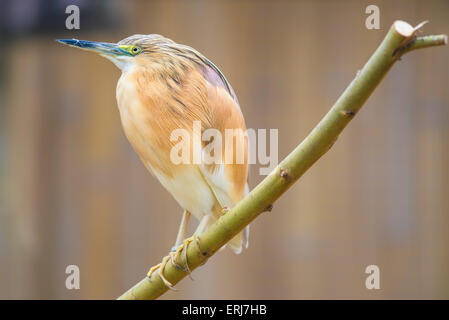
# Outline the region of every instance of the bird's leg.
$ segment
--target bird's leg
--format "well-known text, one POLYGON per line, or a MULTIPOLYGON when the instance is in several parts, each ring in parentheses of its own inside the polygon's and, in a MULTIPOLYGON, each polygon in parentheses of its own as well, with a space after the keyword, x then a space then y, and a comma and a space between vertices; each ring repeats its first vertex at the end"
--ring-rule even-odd
POLYGON ((201 250, 200 248, 198 234, 204 231, 207 226, 210 216, 206 215, 202 218, 197 228, 192 237, 186 239, 181 243, 182 240, 185 236, 187 226, 190 215, 189 211, 185 211, 184 213, 178 233, 176 243, 169 255, 163 258, 161 263, 157 265, 152 267, 149 271, 147 275, 150 280, 153 273, 159 268, 159 275, 161 279, 168 288, 174 290, 173 285, 164 277, 163 273, 167 263, 171 261, 173 265, 179 269, 188 273, 189 277, 193 280, 190 270, 188 266, 187 255, 187 251, 188 247, 191 242, 195 242, 200 252, 201 250), (177 262, 177 260, 182 251, 182 260, 184 265, 183 269, 177 262))
POLYGON ((181 253, 182 251, 182 259, 184 266, 184 271, 186 271, 191 279, 193 280, 190 269, 189 268, 187 258, 187 251, 188 247, 191 242, 195 241, 196 244, 199 250, 200 250, 198 234, 202 232, 206 227, 208 223, 210 217, 209 215, 205 215, 200 222, 193 236, 184 240, 184 242, 180 245, 179 245, 174 257, 173 258, 174 261, 176 261, 181 253))
POLYGON ((147 275, 151 279, 153 272, 159 269, 159 275, 161 279, 167 287, 174 290, 172 285, 163 275, 165 267, 170 259, 175 267, 183 271, 185 271, 176 261, 177 257, 182 249, 181 244, 183 239, 184 239, 190 216, 190 211, 189 213, 186 209, 183 214, 181 222, 177 236, 175 245, 172 249, 168 256, 164 257, 161 263, 151 268, 147 275))
POLYGON ((181 247, 182 242, 185 238, 185 236, 190 216, 190 212, 186 210, 184 210, 184 211, 179 229, 177 236, 175 245, 172 247, 170 255, 171 257, 171 262, 175 265, 177 269, 184 271, 186 270, 180 266, 176 261, 180 251, 182 250, 182 245, 181 247), (173 255, 174 252, 174 257, 173 255))
POLYGON ((210 215, 204 215, 199 224, 192 237, 189 238, 184 241, 184 245, 186 250, 184 250, 184 255, 183 262, 186 262, 187 256, 186 258, 187 249, 188 245, 192 242, 194 241, 198 248, 200 252, 201 251, 199 243, 199 239, 198 234, 202 233, 206 228, 210 218, 210 215))
MULTIPOLYGON (((200 245, 200 240, 198 235, 203 232, 206 228, 211 217, 210 215, 205 215, 200 222, 192 237, 191 238, 192 240, 190 241, 195 241, 195 243, 198 249, 198 251, 202 253, 202 251, 200 245)), ((205 260, 204 263, 206 262, 205 260)))
POLYGON ((191 215, 189 211, 185 210, 182 218, 177 237, 175 245, 170 253, 171 258, 171 262, 174 264, 177 269, 184 271, 186 271, 191 279, 193 280, 186 259, 183 258, 184 268, 180 266, 177 262, 179 256, 183 250, 187 246, 182 242, 185 238, 186 231, 188 223, 190 216, 191 215))
POLYGON ((209 221, 210 217, 209 215, 204 215, 199 224, 192 237, 188 238, 184 242, 185 249, 183 253, 183 261, 185 265, 188 269, 187 258, 187 250, 188 246, 191 242, 195 242, 196 246, 201 253, 201 249, 200 247, 198 234, 199 234, 205 230, 209 221))
POLYGON ((178 246, 181 245, 182 242, 185 238, 186 231, 188 224, 190 216, 190 212, 186 210, 185 210, 183 214, 181 222, 177 236, 175 246, 171 250, 175 252, 178 246))
POLYGON ((204 231, 207 226, 208 222, 210 218, 210 215, 204 215, 199 224, 196 230, 195 229, 194 235, 196 235, 204 231))
POLYGON ((190 216, 191 215, 189 211, 185 210, 183 214, 181 222, 177 236, 175 246, 173 246, 171 252, 170 251, 171 261, 175 266, 178 270, 186 271, 186 269, 180 266, 177 262, 178 257, 183 248, 182 242, 185 238, 186 231, 188 224, 190 216))

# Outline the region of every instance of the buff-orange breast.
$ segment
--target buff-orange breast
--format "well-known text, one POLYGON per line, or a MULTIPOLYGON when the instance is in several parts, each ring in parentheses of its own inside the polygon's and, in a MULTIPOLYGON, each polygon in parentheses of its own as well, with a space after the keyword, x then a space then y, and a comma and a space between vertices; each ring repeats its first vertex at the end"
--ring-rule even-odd
MULTIPOLYGON (((117 86, 117 99, 122 123, 126 136, 146 167, 174 197, 181 207, 190 212, 200 221, 206 218, 208 226, 220 216, 224 207, 231 208, 248 193, 247 179, 248 172, 247 159, 247 139, 243 136, 233 138, 232 145, 225 143, 226 129, 236 129, 245 132, 245 122, 234 92, 220 71, 212 64, 200 64, 188 57, 166 56, 160 54, 159 58, 124 70, 117 86), (213 128, 222 134, 221 150, 223 154, 220 161, 211 164, 195 163, 192 147, 189 163, 174 164, 170 156, 172 148, 179 142, 170 139, 173 130, 182 129, 189 133, 193 145, 194 122, 201 124, 201 132, 213 128), (238 161, 236 153, 243 149, 243 161, 238 161), (224 160, 231 158, 231 162, 224 160)), ((237 236, 228 244, 236 254, 240 252, 243 244, 247 244, 248 228, 244 233, 237 236)), ((209 141, 201 141, 201 154, 206 148, 209 141)))

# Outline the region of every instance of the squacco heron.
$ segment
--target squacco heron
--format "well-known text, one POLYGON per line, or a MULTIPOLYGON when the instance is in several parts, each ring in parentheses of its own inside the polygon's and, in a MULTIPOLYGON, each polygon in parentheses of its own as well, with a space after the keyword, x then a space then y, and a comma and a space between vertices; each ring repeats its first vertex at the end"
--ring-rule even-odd
MULTIPOLYGON (((212 163, 189 161, 176 164, 171 160, 171 152, 176 143, 170 136, 177 129, 182 129, 192 135, 195 121, 200 123, 202 132, 208 129, 216 129, 224 138, 226 129, 246 131, 245 122, 236 96, 231 86, 217 66, 193 48, 176 43, 160 35, 150 35, 134 35, 122 40, 116 44, 72 39, 62 39, 57 41, 73 47, 97 53, 113 62, 122 72, 116 88, 116 95, 122 126, 126 136, 148 171, 167 189, 184 210, 175 245, 169 255, 163 259, 161 263, 150 269, 148 274, 150 278, 154 271, 159 270, 159 275, 166 285, 172 287, 163 274, 166 263, 170 260, 180 267, 177 261, 181 252, 193 241, 199 246, 198 235, 248 193, 248 170, 247 137, 243 135, 236 135, 231 146, 220 142, 215 151, 222 151, 223 155, 212 163), (191 214, 200 221, 193 237, 185 238, 186 230, 191 214), (225 159, 236 160, 236 150, 243 150, 243 161, 225 161, 225 159)), ((244 244, 247 248, 249 228, 247 228, 227 244, 236 254, 240 253, 244 244)), ((196 151, 191 146, 192 154, 199 151, 202 160, 203 152, 216 142, 215 137, 209 141, 201 141, 200 148, 196 151)), ((183 253, 184 270, 190 273, 186 259, 183 253)))

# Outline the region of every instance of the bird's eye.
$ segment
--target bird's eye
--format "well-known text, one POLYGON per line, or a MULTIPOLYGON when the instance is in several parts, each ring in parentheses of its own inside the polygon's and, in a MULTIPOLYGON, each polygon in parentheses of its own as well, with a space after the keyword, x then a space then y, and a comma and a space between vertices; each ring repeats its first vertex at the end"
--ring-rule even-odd
POLYGON ((132 54, 136 55, 137 54, 141 52, 141 48, 137 46, 134 46, 131 50, 132 54))

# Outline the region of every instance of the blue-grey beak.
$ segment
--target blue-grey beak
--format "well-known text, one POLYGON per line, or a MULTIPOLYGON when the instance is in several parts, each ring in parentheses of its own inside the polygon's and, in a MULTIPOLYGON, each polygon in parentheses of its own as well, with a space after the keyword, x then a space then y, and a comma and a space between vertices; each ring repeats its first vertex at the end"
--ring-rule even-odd
POLYGON ((82 40, 72 39, 57 39, 58 42, 74 47, 89 51, 95 52, 100 54, 117 55, 124 55, 131 56, 130 53, 120 48, 119 45, 112 43, 99 42, 82 40))

